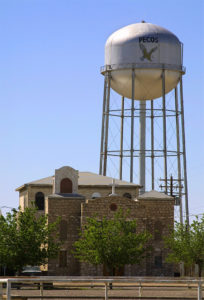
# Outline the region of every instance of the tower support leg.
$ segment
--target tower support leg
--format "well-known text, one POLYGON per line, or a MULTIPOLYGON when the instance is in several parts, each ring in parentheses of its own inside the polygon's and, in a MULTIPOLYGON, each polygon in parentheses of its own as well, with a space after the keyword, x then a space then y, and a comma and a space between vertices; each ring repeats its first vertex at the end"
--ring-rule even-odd
POLYGON ((134 99, 135 83, 135 71, 136 70, 132 69, 132 94, 131 111, 131 140, 130 157, 130 182, 133 182, 133 170, 134 148, 134 99))
POLYGON ((154 104, 152 99, 151 102, 151 169, 152 185, 152 189, 153 191, 155 187, 154 184, 154 104))
POLYGON ((145 191, 145 167, 146 163, 145 159, 146 153, 145 154, 146 144, 146 101, 140 101, 140 158, 139 162, 140 172, 140 184, 142 187, 140 191, 140 192, 142 195, 145 191))
POLYGON ((185 130, 184 117, 184 113, 183 96, 183 87, 182 80, 182 76, 181 74, 180 81, 180 99, 181 115, 182 133, 183 152, 183 156, 184 174, 184 183, 185 199, 185 203, 186 221, 188 226, 189 224, 189 216, 188 199, 188 193, 187 176, 187 171, 186 156, 185 139, 185 130))
POLYGON ((121 125, 120 140, 120 175, 119 177, 121 181, 122 179, 122 173, 123 157, 123 137, 124 121, 124 97, 122 97, 121 104, 121 125))
POLYGON ((183 219, 182 198, 182 194, 181 177, 181 168, 180 151, 180 133, 179 120, 178 103, 178 91, 176 86, 175 91, 175 108, 176 124, 176 128, 177 146, 177 163, 178 175, 177 173, 178 178, 179 190, 180 208, 180 223, 183 224, 183 219))
POLYGON ((103 104, 102 118, 101 135, 101 140, 100 155, 100 159, 99 174, 102 175, 103 170, 103 166, 104 150, 104 130, 105 126, 106 110, 106 99, 107 101, 106 97, 107 85, 107 76, 105 76, 104 79, 104 87, 103 104))
POLYGON ((103 171, 103 175, 106 176, 107 166, 107 159, 108 145, 108 141, 109 123, 109 115, 110 97, 110 84, 111 76, 110 72, 108 72, 107 77, 107 85, 106 98, 106 103, 105 116, 106 114, 105 123, 105 129, 104 146, 104 154, 103 171))
POLYGON ((166 131, 166 106, 165 89, 165 70, 163 70, 162 73, 162 100, 163 106, 162 104, 163 118, 163 146, 164 164, 164 170, 165 188, 165 193, 167 194, 168 191, 167 186, 167 148, 166 131))

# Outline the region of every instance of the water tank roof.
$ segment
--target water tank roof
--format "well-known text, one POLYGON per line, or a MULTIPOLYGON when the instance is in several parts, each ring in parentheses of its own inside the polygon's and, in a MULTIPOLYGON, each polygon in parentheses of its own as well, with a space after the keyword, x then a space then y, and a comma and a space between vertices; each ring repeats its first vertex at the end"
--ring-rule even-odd
POLYGON ((165 70, 165 93, 170 92, 178 84, 181 74, 185 73, 183 66, 183 51, 182 44, 176 36, 168 30, 160 26, 149 23, 142 22, 140 23, 132 24, 124 27, 111 34, 106 43, 105 48, 105 66, 100 70, 103 75, 107 72, 111 73, 111 87, 119 94, 130 99, 132 98, 132 70, 134 70, 134 99, 139 100, 147 100, 159 98, 162 94, 162 84, 161 80, 163 70, 165 70))
POLYGON ((179 39, 170 31, 160 26, 151 23, 141 22, 142 23, 137 23, 126 26, 118 30, 111 34, 106 43, 106 46, 110 43, 114 42, 114 44, 119 43, 130 42, 139 39, 139 37, 147 37, 152 35, 156 35, 160 37, 160 41, 176 42, 180 43, 179 39))

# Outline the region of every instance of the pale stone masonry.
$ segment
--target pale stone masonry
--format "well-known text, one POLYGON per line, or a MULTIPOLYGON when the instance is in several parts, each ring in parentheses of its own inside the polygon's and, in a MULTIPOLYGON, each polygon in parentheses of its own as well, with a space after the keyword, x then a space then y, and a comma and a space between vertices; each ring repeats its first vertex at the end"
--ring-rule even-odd
POLYGON ((119 180, 116 180, 115 191, 117 195, 112 196, 112 178, 88 172, 79 172, 70 167, 63 167, 55 171, 55 175, 39 180, 28 183, 16 189, 19 193, 19 201, 22 209, 35 203, 39 209, 39 214, 48 213, 48 222, 54 222, 59 216, 61 219, 59 226, 59 238, 62 243, 58 258, 48 261, 47 272, 48 275, 56 275, 73 276, 82 275, 86 276, 101 275, 106 275, 106 270, 101 266, 95 266, 83 263, 79 263, 74 257, 72 252, 73 248, 73 244, 78 238, 78 234, 81 227, 86 221, 86 218, 97 214, 99 218, 106 216, 111 219, 118 209, 129 210, 129 219, 137 219, 137 232, 148 230, 152 235, 152 251, 151 256, 147 257, 140 265, 125 266, 118 275, 135 276, 143 276, 148 275, 155 276, 160 275, 169 276, 173 276, 173 267, 165 262, 165 258, 167 254, 163 244, 162 236, 167 235, 174 223, 174 198, 155 191, 151 191, 139 196, 139 185, 134 184, 119 180))
MULTIPOLYGON (((112 188, 112 178, 107 176, 100 175, 89 172, 78 172, 77 170, 78 174, 78 193, 82 195, 87 199, 91 199, 93 194, 97 192, 103 197, 107 196, 107 195, 111 194, 112 188)), ((56 181, 56 176, 52 176, 37 180, 24 184, 16 189, 19 193, 19 203, 23 210, 24 206, 30 206, 31 202, 35 203, 35 196, 37 192, 42 192, 45 197, 49 195, 53 194, 56 187, 54 188, 56 181)), ((132 199, 135 199, 139 195, 139 191, 140 185, 131 183, 124 181, 120 180, 116 180, 116 184, 117 194, 121 196, 128 193, 131 195, 132 199)), ((70 173, 72 169, 69 166, 69 174, 66 175, 70 178, 70 173)), ((59 190, 59 181, 57 178, 57 189, 59 190)), ((77 187, 74 187, 73 192, 77 192, 77 187)), ((75 176, 75 181, 76 183, 77 178, 75 176)), ((64 169, 64 167, 58 170, 64 169)), ((56 174, 58 171, 56 169, 56 174)), ((72 175, 73 176, 77 175, 72 175)))
POLYGON ((55 171, 54 184, 54 188, 53 192, 56 193, 60 193, 60 185, 61 181, 65 178, 69 178, 71 180, 72 184, 72 193, 78 193, 78 171, 70 167, 69 168, 65 167, 61 167, 63 168, 58 169, 55 171))

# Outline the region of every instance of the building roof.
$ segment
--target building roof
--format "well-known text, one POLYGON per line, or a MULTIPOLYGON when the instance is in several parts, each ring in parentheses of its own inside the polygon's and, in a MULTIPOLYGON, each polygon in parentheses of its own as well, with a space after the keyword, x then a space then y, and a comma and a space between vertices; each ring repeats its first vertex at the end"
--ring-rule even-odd
POLYGON ((115 183, 117 187, 117 185, 124 186, 138 186, 140 185, 136 184, 125 181, 106 176, 95 174, 97 173, 87 172, 79 172, 79 179, 78 184, 81 185, 111 185, 113 180, 114 179, 115 179, 115 183))
POLYGON ((50 176, 50 177, 43 178, 38 180, 32 181, 26 184, 30 185, 28 184, 34 184, 38 185, 38 184, 42 185, 40 184, 45 185, 43 184, 48 185, 53 185, 53 182, 54 176, 50 176))
MULTIPOLYGON (((78 175, 79 173, 78 185, 81 186, 104 186, 111 185, 114 178, 106 176, 95 174, 97 173, 87 172, 79 172, 78 175)), ((37 180, 29 182, 17 188, 16 191, 20 191, 23 188, 28 185, 48 185, 52 186, 53 184, 53 182, 54 176, 51 176, 37 180)), ((118 185, 126 187, 129 186, 140 187, 140 185, 121 180, 117 179, 115 179, 115 182, 116 186, 118 185)))
POLYGON ((174 200, 174 197, 164 194, 164 193, 153 190, 152 190, 148 192, 146 192, 138 197, 138 200, 156 200, 154 199, 163 200, 174 200))

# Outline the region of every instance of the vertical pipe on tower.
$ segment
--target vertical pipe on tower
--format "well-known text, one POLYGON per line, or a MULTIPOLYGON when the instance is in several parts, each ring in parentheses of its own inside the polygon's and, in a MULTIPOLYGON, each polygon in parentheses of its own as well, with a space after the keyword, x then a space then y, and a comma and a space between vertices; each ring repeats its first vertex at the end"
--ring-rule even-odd
POLYGON ((105 120, 106 114, 105 116, 106 110, 106 98, 107 82, 107 77, 105 74, 104 79, 104 88, 103 103, 102 120, 101 136, 101 140, 100 155, 100 159, 99 174, 102 175, 103 165, 104 149, 104 132, 105 124, 105 120))
POLYGON ((163 146, 164 164, 164 173, 165 187, 165 191, 166 195, 168 191, 167 182, 167 149, 166 132, 166 107, 165 90, 165 71, 163 68, 162 73, 162 95, 163 109, 162 107, 163 113, 163 146))
POLYGON ((182 132, 183 151, 183 155, 184 173, 184 182, 185 188, 184 186, 185 194, 185 205, 186 217, 187 225, 189 225, 189 216, 188 199, 188 194, 187 177, 187 170, 186 157, 185 140, 185 130, 184 117, 184 113, 183 96, 183 89, 182 78, 182 74, 180 77, 180 96, 181 114, 182 132))
POLYGON ((109 115, 109 111, 110 95, 110 83, 111 75, 109 71, 107 77, 108 77, 107 81, 107 91, 106 110, 106 114, 105 129, 105 133, 104 150, 104 158, 103 171, 103 175, 106 176, 107 166, 107 157, 108 143, 108 139, 109 115))
POLYGON ((176 125, 177 149, 177 161, 178 175, 179 190, 180 208, 180 223, 183 224, 183 217, 182 200, 182 195, 181 178, 181 168, 180 151, 180 135, 179 120, 178 103, 178 91, 176 86, 175 91, 175 102, 176 120, 176 125))
POLYGON ((140 101, 140 158, 139 162, 140 170, 140 184, 142 187, 140 191, 140 192, 142 195, 145 191, 145 160, 146 152, 145 154, 146 144, 146 101, 140 101))
POLYGON ((124 121, 124 98, 122 95, 121 104, 121 126, 120 141, 120 180, 122 180, 122 172, 123 156, 123 137, 124 121))
POLYGON ((151 102, 151 169, 152 177, 151 175, 152 179, 152 190, 154 190, 154 104, 152 99, 151 102))
POLYGON ((132 94, 131 111, 131 141, 130 158, 130 182, 133 182, 133 166, 134 150, 134 101, 135 85, 135 71, 136 70, 132 69, 132 94))

